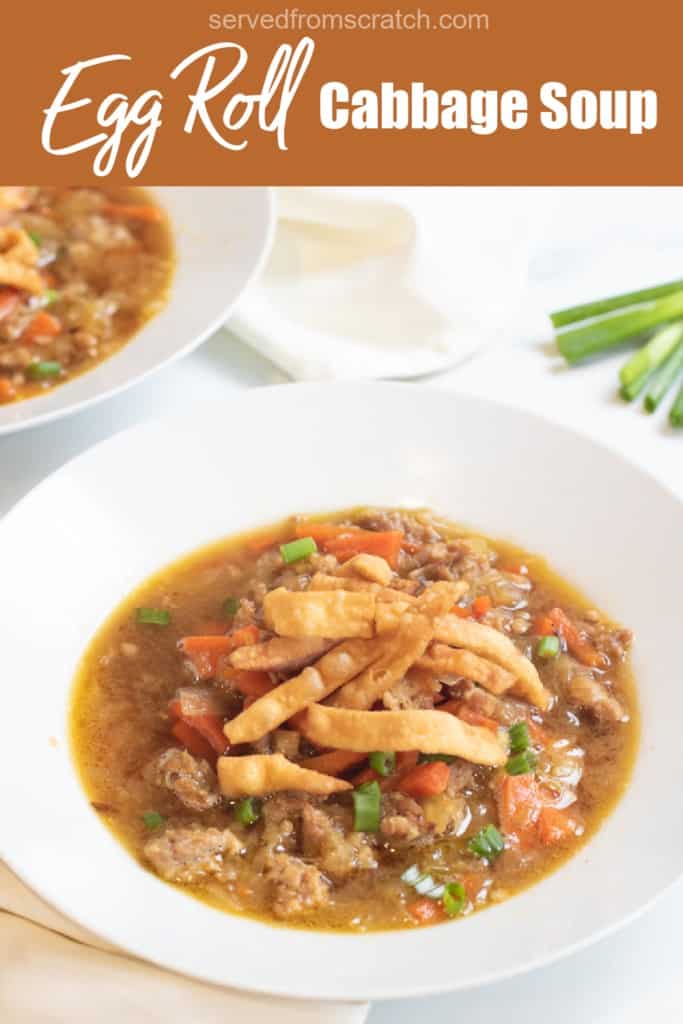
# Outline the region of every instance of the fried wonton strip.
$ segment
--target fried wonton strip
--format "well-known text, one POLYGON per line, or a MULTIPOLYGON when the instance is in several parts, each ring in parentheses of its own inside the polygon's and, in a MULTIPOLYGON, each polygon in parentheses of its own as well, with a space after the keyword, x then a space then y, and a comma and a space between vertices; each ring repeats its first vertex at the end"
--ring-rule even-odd
POLYGON ((238 648, 229 656, 228 661, 232 667, 251 671, 293 672, 299 670, 322 655, 333 646, 333 641, 314 637, 288 638, 275 637, 263 643, 238 648))
POLYGON ((317 572, 312 576, 308 586, 308 591, 330 591, 341 590, 349 592, 364 592, 376 594, 381 590, 380 585, 367 579, 349 578, 317 572))
POLYGON ((449 714, 437 710, 363 711, 313 704, 301 717, 300 728, 306 738, 317 745, 361 752, 378 750, 413 751, 448 754, 461 757, 473 763, 492 766, 503 765, 508 755, 502 741, 488 729, 470 725, 449 714))
POLYGON ((388 586, 393 576, 393 571, 387 561, 380 556, 369 554, 358 554, 343 565, 338 574, 343 577, 360 577, 364 580, 388 586))
POLYGON ((456 649, 443 644, 434 643, 418 662, 418 667, 438 675, 456 675, 474 681, 492 693, 498 695, 504 693, 515 685, 517 678, 514 674, 496 664, 466 650, 456 649))
POLYGON ((435 620, 453 605, 453 596, 460 589, 456 583, 439 582, 430 586, 400 617, 396 629, 387 638, 387 645, 384 654, 357 678, 340 689, 331 702, 335 706, 363 709, 368 709, 392 687, 402 679, 417 659, 423 655, 432 638, 435 620))
POLYGON ((353 788, 350 783, 332 776, 303 768, 287 759, 281 754, 251 755, 232 757, 220 757, 216 765, 220 791, 224 796, 230 799, 252 796, 264 796, 278 791, 291 790, 320 795, 325 795, 353 788))
POLYGON ((341 688, 330 701, 333 705, 346 708, 369 709, 389 689, 402 679, 413 663, 425 652, 433 635, 433 625, 426 616, 408 612, 400 619, 400 628, 385 638, 385 651, 378 660, 363 671, 358 677, 341 688))
POLYGON ((514 691, 544 711, 548 708, 552 699, 551 694, 543 685, 534 665, 518 651, 514 644, 507 636, 487 625, 450 614, 439 619, 436 625, 435 638, 440 642, 469 650, 475 654, 483 656, 515 675, 516 681, 514 691))
POLYGON ((313 666, 305 669, 298 675, 275 688, 255 701, 245 710, 225 725, 224 731, 233 744, 256 741, 310 704, 323 699, 361 672, 382 654, 384 641, 377 638, 367 639, 352 639, 338 645, 326 654, 313 666))
POLYGON ((375 595, 371 593, 353 593, 343 590, 316 592, 295 592, 279 588, 266 594, 263 601, 263 611, 266 624, 282 637, 325 637, 330 638, 371 637, 374 632, 375 595))
POLYGON ((366 755, 362 753, 340 750, 329 751, 329 752, 305 759, 300 762, 301 767, 336 776, 346 771, 350 768, 360 763, 366 759, 366 755))
POLYGON ((460 600, 469 589, 469 585, 465 580, 452 583, 441 582, 432 584, 418 598, 387 587, 378 593, 375 614, 375 627, 378 634, 390 632, 398 628, 401 616, 412 606, 424 611, 433 618, 444 616, 453 604, 460 600))

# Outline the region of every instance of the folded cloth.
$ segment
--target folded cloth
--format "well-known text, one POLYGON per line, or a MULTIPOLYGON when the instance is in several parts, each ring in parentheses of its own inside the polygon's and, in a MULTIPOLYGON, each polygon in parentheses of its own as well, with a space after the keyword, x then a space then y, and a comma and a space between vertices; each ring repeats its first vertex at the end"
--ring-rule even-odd
MULTIPOLYGON (((277 227, 274 245, 265 270, 244 296, 229 324, 229 329, 295 379, 409 378, 439 372, 459 362, 490 339, 489 302, 475 310, 463 298, 463 291, 473 295, 475 287, 457 288, 471 273, 470 255, 478 240, 467 235, 468 252, 455 232, 446 255, 445 266, 431 273, 427 261, 435 256, 433 247, 417 256, 419 231, 415 216, 407 206, 347 190, 341 193, 322 189, 282 189, 277 196, 277 227), (441 276, 445 283, 441 290, 434 288, 434 278, 441 276)), ((514 251, 505 251, 512 264, 514 251)), ((444 196, 445 214, 451 210, 444 196)))
POLYGON ((38 898, 0 862, 0 1021, 4 1024, 91 1024, 95 1019, 100 1024, 185 1024, 189 1021, 219 1024, 231 1019, 246 1024, 320 1024, 362 1024, 369 1010, 366 1004, 316 1003, 256 996, 196 982, 125 955, 69 921, 38 898))

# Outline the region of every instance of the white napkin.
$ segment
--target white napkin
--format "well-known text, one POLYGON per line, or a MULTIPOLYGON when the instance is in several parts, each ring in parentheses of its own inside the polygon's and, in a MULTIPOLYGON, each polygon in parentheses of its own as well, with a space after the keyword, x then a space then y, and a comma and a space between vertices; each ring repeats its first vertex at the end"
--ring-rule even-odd
POLYGON ((512 245, 496 246, 485 224, 462 231, 470 216, 466 201, 453 211, 454 191, 431 190, 443 198, 445 216, 451 216, 452 233, 444 252, 425 236, 409 204, 379 199, 366 190, 282 189, 277 194, 277 228, 273 249, 266 268, 241 301, 228 328, 295 379, 409 378, 442 371, 473 353, 506 322, 501 310, 510 308, 527 265, 520 255, 525 249, 528 228, 511 213, 515 238, 512 245), (500 263, 496 291, 488 292, 489 275, 500 263))
POLYGON ((195 982, 125 955, 89 933, 45 904, 0 862, 0 1021, 4 1024, 93 1024, 122 1024, 221 1024, 232 1019, 240 1024, 348 1024, 364 1024, 368 1010, 367 1004, 317 1003, 261 997, 195 982))

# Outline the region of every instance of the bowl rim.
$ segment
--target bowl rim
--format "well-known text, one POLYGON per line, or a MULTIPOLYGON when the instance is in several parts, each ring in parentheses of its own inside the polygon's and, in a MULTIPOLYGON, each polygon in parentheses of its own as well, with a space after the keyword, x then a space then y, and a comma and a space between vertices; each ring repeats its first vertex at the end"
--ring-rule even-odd
MULTIPOLYGON (((397 979, 397 986, 390 988, 367 987, 346 997, 347 1001, 409 998, 456 991, 463 991, 509 979, 544 966, 549 966, 610 936, 642 915, 679 881, 683 872, 683 863, 677 876, 637 907, 578 940, 549 953, 543 953, 505 969, 483 970, 463 981, 457 978, 445 978, 443 984, 406 982, 397 979)), ((538 428, 549 427, 570 441, 580 441, 584 446, 595 448, 642 477, 646 477, 655 488, 674 500, 680 512, 683 501, 672 487, 613 447, 543 416, 506 402, 470 395, 452 388, 429 384, 363 381, 359 382, 319 383, 311 382, 290 384, 285 387, 289 394, 322 391, 327 395, 333 390, 353 391, 358 402, 358 387, 371 392, 415 393, 416 389, 429 394, 447 395, 488 410, 499 407, 527 418, 538 428)), ((12 506, 0 524, 0 529, 21 512, 23 505, 64 471, 109 445, 120 443, 123 437, 144 431, 157 429, 160 423, 181 422, 192 413, 193 404, 180 411, 127 427, 78 454, 50 474, 12 506)), ((328 991, 312 995, 309 989, 285 988, 267 984, 255 985, 248 982, 239 984, 239 989, 254 994, 337 1002, 345 998, 343 994, 328 991)), ((96 927, 89 923, 83 926, 99 937, 146 961, 168 970, 181 970, 169 966, 162 956, 156 957, 139 950, 134 942, 127 942, 125 948, 108 932, 106 923, 96 927)), ((368 954, 373 952, 373 944, 387 936, 414 935, 410 929, 397 932, 371 932, 360 935, 311 932, 313 936, 332 934, 340 945, 349 942, 365 944, 368 954)), ((14 863, 11 854, 4 853, 5 862, 29 888, 57 910, 81 924, 58 900, 43 893, 41 886, 25 876, 20 865, 14 863)), ((277 384, 247 390, 234 398, 242 402, 267 402, 270 394, 283 391, 283 385, 277 384)), ((193 970, 182 974, 217 985, 214 974, 193 970)), ((213 407, 224 408, 223 403, 213 402, 203 408, 208 415, 213 407)), ((283 935, 293 931, 285 926, 274 926, 283 935)), ((236 987, 234 981, 225 981, 226 986, 236 987)), ((459 928, 466 927, 467 921, 457 923, 459 928)))

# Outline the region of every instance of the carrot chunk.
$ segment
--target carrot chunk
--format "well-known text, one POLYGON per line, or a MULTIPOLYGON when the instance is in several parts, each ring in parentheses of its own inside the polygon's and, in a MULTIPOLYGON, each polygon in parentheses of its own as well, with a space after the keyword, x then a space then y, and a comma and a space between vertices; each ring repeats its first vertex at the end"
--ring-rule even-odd
POLYGON ((0 403, 11 401, 16 395, 15 389, 9 380, 4 377, 0 377, 0 403))
POLYGON ((200 733, 183 721, 179 720, 172 725, 171 734, 192 754, 198 757, 204 758, 212 762, 215 760, 216 754, 212 746, 200 733))
POLYGON ((542 845, 552 845, 562 843, 576 836, 578 827, 576 821, 566 810, 549 807, 545 807, 540 810, 537 824, 538 836, 542 845))
POLYGON ((605 655, 598 651, 587 639, 583 638, 575 625, 561 608, 553 608, 548 616, 553 625, 555 631, 564 639, 571 654, 584 665, 595 668, 605 668, 609 663, 605 655))
MULTIPOLYGON (((465 703, 460 703, 458 710, 454 712, 461 720, 471 725, 486 728, 495 733, 501 727, 499 722, 471 708, 465 703)), ((439 710, 451 711, 450 707, 447 706, 450 702, 446 704, 439 706, 439 710)))
POLYGON ((178 642, 178 647, 191 663, 200 679, 214 678, 219 668, 219 660, 239 647, 257 643, 260 637, 260 630, 255 626, 247 626, 230 634, 224 635, 213 635, 191 636, 183 638, 178 642))
POLYGON ((297 537, 312 537, 325 552, 333 554, 342 562, 362 553, 373 554, 383 558, 395 569, 404 538, 403 531, 372 531, 353 526, 342 526, 330 523, 319 523, 302 521, 296 524, 295 533, 297 537))
POLYGON ((10 287, 0 288, 0 320, 10 315, 20 303, 20 295, 17 289, 10 287))
POLYGON ((492 601, 490 597, 486 595, 482 595, 477 597, 476 597, 472 603, 472 613, 475 618, 481 618, 492 608, 492 601))
POLYGON ((426 797, 438 795, 445 791, 450 777, 450 770, 448 765, 441 761, 435 761, 418 765, 402 777, 397 788, 402 792, 413 797, 426 797))
POLYGON ((159 208, 151 204, 121 204, 109 203, 104 208, 104 213, 108 216, 113 218, 135 220, 150 223, 155 223, 160 222, 163 218, 163 214, 159 208))
POLYGON ((234 669, 229 667, 223 668, 219 667, 218 671, 221 680, 229 683, 242 694, 248 697, 258 698, 273 689, 274 685, 271 681, 267 672, 234 669))
POLYGON ((408 905, 407 910, 416 921, 417 923, 422 924, 436 923, 438 921, 443 921, 446 916, 445 911, 441 903, 435 900, 427 898, 422 898, 408 905))
POLYGON ((47 312, 43 309, 34 316, 24 331, 21 336, 21 340, 27 343, 31 343, 40 338, 51 338, 56 336, 61 332, 62 326, 58 318, 47 312))
POLYGON ((532 845, 536 837, 536 826, 541 807, 536 779, 532 773, 513 776, 508 774, 501 779, 498 793, 499 813, 499 821, 501 829, 506 836, 515 835, 522 846, 532 845))

